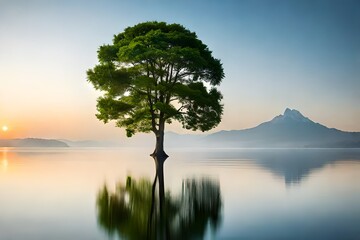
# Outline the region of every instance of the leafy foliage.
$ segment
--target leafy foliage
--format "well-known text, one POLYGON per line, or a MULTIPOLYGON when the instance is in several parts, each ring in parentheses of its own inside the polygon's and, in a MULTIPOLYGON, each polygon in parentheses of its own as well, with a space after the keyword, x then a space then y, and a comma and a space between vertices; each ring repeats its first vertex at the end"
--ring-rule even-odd
POLYGON ((223 109, 221 102, 222 95, 216 88, 224 77, 223 69, 219 60, 214 58, 208 47, 199 40, 196 35, 178 24, 169 24, 162 22, 145 22, 125 29, 122 33, 115 35, 112 44, 101 46, 98 51, 99 64, 87 71, 88 81, 92 83, 95 89, 102 91, 105 95, 98 99, 97 107, 98 111, 97 117, 106 123, 111 120, 117 120, 117 126, 126 128, 128 137, 137 132, 155 132, 164 131, 164 124, 176 120, 181 122, 184 128, 196 130, 206 131, 216 126, 221 120, 223 109))

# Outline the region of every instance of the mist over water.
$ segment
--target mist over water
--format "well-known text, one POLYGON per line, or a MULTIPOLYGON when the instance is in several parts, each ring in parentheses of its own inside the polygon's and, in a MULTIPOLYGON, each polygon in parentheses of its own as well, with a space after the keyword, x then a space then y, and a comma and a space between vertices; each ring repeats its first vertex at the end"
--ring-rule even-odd
MULTIPOLYGON (((206 239, 358 239, 360 235, 360 185, 360 149, 170 149, 166 152, 171 156, 165 161, 165 186, 174 205, 173 219, 188 219, 179 229, 175 224, 170 232, 178 237, 182 231, 206 239), (220 196, 219 208, 203 207, 211 212, 203 212, 201 224, 195 228, 190 228, 191 218, 184 218, 194 211, 189 207, 191 202, 199 202, 200 195, 185 195, 186 189, 202 189, 203 199, 210 200, 215 196, 220 196), (219 216, 218 220, 214 222, 210 216, 219 216), (184 189, 184 183, 191 184, 184 189)), ((109 231, 108 226, 119 227, 119 222, 109 225, 99 220, 99 196, 105 185, 109 196, 118 192, 121 185, 126 189, 128 176, 132 178, 134 189, 146 189, 141 193, 146 194, 148 188, 138 186, 151 186, 155 173, 155 162, 149 155, 152 149, 136 148, 81 148, 53 149, 0 148, 0 239, 121 239, 123 232, 118 230, 109 231), (136 185, 142 181, 149 181, 148 185, 136 185)), ((142 210, 136 206, 138 214, 132 215, 135 222, 142 210)), ((203 201, 201 206, 213 206, 203 201)))

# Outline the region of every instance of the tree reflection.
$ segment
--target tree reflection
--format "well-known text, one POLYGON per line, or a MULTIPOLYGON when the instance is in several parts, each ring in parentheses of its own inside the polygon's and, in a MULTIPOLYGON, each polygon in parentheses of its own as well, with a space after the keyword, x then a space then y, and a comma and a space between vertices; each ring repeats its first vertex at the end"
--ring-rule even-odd
POLYGON ((97 207, 98 221, 100 225, 111 234, 118 234, 120 238, 131 239, 202 239, 206 232, 208 224, 213 232, 217 230, 221 221, 221 211, 222 205, 219 182, 209 178, 189 179, 183 180, 181 193, 174 198, 169 191, 165 195, 165 203, 160 210, 159 198, 155 194, 156 176, 152 184, 148 179, 133 180, 135 179, 128 177, 125 184, 119 183, 116 187, 115 191, 110 192, 107 186, 103 186, 100 190, 97 197, 97 207))

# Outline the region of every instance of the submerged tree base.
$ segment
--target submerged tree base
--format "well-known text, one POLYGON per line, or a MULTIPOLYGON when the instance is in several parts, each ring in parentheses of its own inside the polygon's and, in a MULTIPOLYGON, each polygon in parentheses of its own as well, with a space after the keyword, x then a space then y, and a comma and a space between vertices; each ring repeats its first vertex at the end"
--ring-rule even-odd
POLYGON ((155 161, 159 160, 165 162, 165 160, 170 156, 168 155, 163 151, 158 153, 159 152, 154 151, 154 152, 149 155, 154 158, 155 159, 156 159, 155 161))

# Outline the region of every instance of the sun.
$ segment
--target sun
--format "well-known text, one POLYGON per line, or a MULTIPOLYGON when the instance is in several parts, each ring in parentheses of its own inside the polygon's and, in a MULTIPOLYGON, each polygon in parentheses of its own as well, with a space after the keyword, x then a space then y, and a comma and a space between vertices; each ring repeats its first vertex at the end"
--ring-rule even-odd
POLYGON ((5 124, 2 128, 2 131, 6 132, 7 130, 8 132, 8 128, 5 124))

